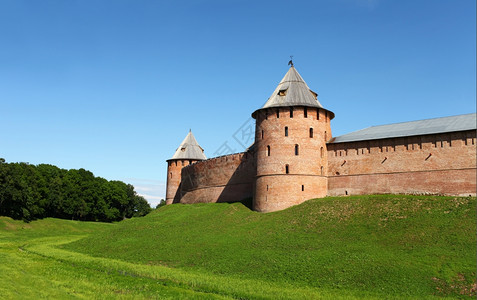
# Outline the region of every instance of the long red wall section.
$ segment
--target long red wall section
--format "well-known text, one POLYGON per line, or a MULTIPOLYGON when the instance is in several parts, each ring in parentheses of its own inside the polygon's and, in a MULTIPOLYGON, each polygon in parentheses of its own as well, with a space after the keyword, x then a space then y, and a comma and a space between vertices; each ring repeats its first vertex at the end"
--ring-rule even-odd
POLYGON ((255 179, 256 166, 255 165, 255 159, 252 153, 248 152, 228 155, 201 161, 185 167, 182 169, 181 192, 181 198, 180 203, 192 203, 227 202, 237 202, 253 196, 253 186, 255 179))
MULTIPOLYGON (((409 137, 341 143, 328 143, 328 173, 323 175, 328 177, 328 196, 366 194, 382 194, 386 193, 409 194, 476 195, 476 131, 463 131, 454 133, 447 133, 409 137)), ((256 158, 252 152, 244 152, 200 161, 184 167, 181 172, 181 183, 179 189, 180 203, 236 202, 253 197, 256 177, 256 158)))
POLYGON ((476 195, 476 132, 471 130, 459 132, 367 141, 328 144, 328 195, 374 194, 391 193, 416 194, 471 195, 476 195))

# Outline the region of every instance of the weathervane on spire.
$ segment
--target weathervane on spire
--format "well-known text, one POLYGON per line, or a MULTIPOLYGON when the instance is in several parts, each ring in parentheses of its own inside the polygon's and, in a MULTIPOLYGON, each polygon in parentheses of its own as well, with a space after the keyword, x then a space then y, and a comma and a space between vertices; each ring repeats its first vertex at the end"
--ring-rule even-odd
POLYGON ((290 56, 290 62, 289 60, 288 65, 290 65, 291 67, 295 66, 293 64, 292 57, 293 59, 293 55, 290 56))

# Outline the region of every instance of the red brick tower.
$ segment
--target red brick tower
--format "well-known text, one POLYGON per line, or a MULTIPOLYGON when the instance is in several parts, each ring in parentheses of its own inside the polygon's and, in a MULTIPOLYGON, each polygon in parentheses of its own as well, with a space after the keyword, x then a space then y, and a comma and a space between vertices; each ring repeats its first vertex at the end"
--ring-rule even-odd
POLYGON ((255 149, 257 157, 257 173, 253 203, 254 210, 264 212, 281 210, 313 198, 323 197, 327 196, 327 154, 326 143, 331 137, 330 120, 334 118, 334 114, 330 111, 323 108, 317 99, 317 93, 310 90, 300 75, 292 65, 271 96, 263 107, 252 114, 256 121, 255 149))
POLYGON ((167 172, 166 199, 166 204, 170 204, 179 202, 180 198, 181 171, 183 167, 198 161, 206 159, 203 148, 200 147, 191 131, 189 132, 171 159, 167 160, 168 165, 167 172))

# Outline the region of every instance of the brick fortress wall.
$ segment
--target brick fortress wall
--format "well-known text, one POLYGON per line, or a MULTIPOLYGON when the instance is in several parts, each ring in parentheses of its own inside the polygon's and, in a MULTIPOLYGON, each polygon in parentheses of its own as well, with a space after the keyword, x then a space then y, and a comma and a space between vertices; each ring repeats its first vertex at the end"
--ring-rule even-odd
POLYGON ((262 109, 255 113, 256 123, 255 149, 257 158, 257 174, 253 209, 258 211, 265 212, 281 210, 300 203, 312 198, 323 197, 327 195, 327 180, 326 176, 327 162, 326 140, 331 138, 331 130, 330 125, 331 113, 324 109, 305 107, 282 107, 262 109))
MULTIPOLYGON (((326 144, 327 170, 323 175, 327 176, 328 184, 327 195, 380 194, 388 193, 409 194, 476 195, 476 131, 471 131, 365 141, 326 144)), ((245 152, 194 162, 178 160, 169 162, 168 174, 174 183, 174 189, 167 190, 167 201, 176 203, 223 202, 234 202, 253 197, 257 175, 256 155, 252 152, 245 152)), ((307 180, 321 180, 321 166, 326 166, 326 162, 321 158, 301 152, 295 165, 293 156, 280 155, 280 168, 284 168, 282 159, 286 158, 292 168, 300 167, 299 161, 304 161, 308 166, 320 171, 314 176, 303 177, 292 173, 279 176, 260 176, 266 179, 273 179, 268 188, 258 180, 257 189, 267 196, 274 196, 274 191, 289 192, 298 195, 302 194, 301 185, 305 186, 308 198, 292 203, 284 203, 280 201, 265 211, 271 211, 298 204, 307 199, 324 196, 323 191, 308 188, 323 185, 312 183, 307 180)), ((279 125, 279 132, 284 131, 283 126, 293 124, 286 117, 287 111, 282 111, 284 123, 279 125)), ((303 120, 302 112, 295 113, 295 118, 303 120)), ((261 131, 257 131, 257 138, 261 138, 261 131)), ((254 150, 266 153, 266 149, 259 149, 254 150)), ((257 167, 263 174, 262 165, 257 167)), ((271 113, 267 118, 275 118, 271 113)), ((304 126, 301 131, 307 132, 304 126)), ((309 136, 301 138, 308 140, 309 136)), ((290 135, 297 133, 290 131, 290 135)), ((292 125, 293 129, 299 128, 292 125)))
POLYGON ((229 202, 237 202, 253 196, 253 186, 255 179, 255 172, 256 168, 254 155, 250 152, 239 153, 223 156, 197 162, 182 168, 180 192, 181 194, 180 203, 190 204, 193 203, 229 202))
POLYGON ((183 167, 191 164, 198 161, 196 160, 172 159, 167 161, 168 165, 167 174, 166 197, 166 204, 179 203, 181 196, 180 190, 181 180, 181 171, 183 167))
POLYGON ((471 130, 461 132, 437 134, 367 141, 328 144, 328 195, 332 196, 337 195, 399 193, 404 194, 435 194, 458 195, 476 195, 476 132, 471 130))

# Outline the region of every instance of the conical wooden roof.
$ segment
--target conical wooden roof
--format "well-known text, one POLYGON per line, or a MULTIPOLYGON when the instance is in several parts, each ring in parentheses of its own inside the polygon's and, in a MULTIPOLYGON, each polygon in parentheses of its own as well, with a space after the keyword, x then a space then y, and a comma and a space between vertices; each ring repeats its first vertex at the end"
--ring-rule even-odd
POLYGON ((307 85, 293 65, 290 68, 278 85, 268 100, 262 108, 292 106, 303 106, 323 108, 317 99, 317 93, 313 92, 307 85))
POLYGON ((177 149, 175 153, 170 160, 180 159, 199 160, 203 160, 207 159, 204 153, 204 151, 200 146, 191 131, 189 132, 183 141, 177 149))

